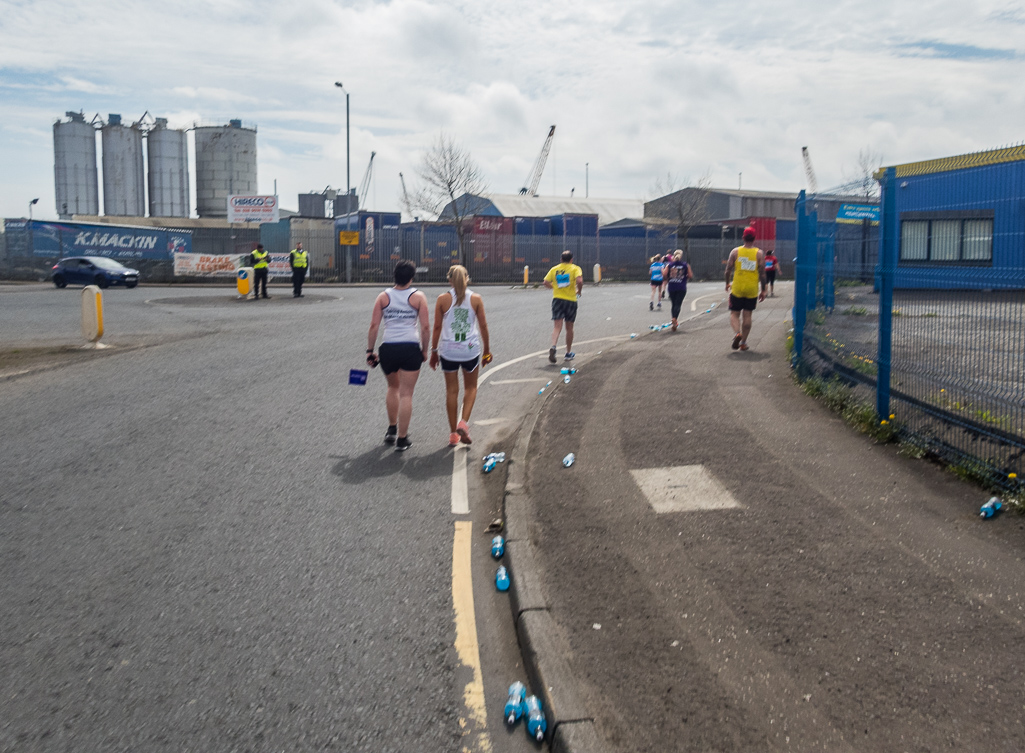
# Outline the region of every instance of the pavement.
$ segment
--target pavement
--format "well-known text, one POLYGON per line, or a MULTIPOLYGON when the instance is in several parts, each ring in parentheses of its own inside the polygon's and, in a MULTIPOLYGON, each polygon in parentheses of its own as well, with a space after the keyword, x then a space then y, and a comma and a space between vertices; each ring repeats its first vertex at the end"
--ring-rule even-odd
POLYGON ((532 686, 543 688, 552 751, 905 751, 1025 749, 1023 584, 1025 580, 1025 521, 1014 513, 983 521, 977 511, 987 494, 928 461, 904 456, 897 445, 878 445, 804 394, 791 378, 784 346, 791 297, 782 295, 758 305, 747 352, 732 351, 728 313, 721 307, 685 322, 679 332, 646 332, 582 364, 570 383, 555 382, 524 422, 510 459, 505 504, 513 614, 532 686), (569 469, 560 462, 571 451, 577 460, 569 469))

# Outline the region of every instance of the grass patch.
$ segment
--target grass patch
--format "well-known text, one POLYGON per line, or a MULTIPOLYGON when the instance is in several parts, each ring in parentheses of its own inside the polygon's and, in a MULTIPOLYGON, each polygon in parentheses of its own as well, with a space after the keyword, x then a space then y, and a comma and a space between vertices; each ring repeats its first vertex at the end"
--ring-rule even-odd
POLYGON ((863 307, 849 307, 841 312, 842 315, 861 316, 867 316, 869 312, 867 308, 863 307))
POLYGON ((814 375, 801 382, 801 388, 809 396, 821 400, 829 409, 843 418, 847 424, 872 437, 878 442, 885 443, 892 441, 899 431, 899 426, 892 418, 880 419, 873 406, 859 399, 854 390, 841 379, 835 376, 827 381, 820 376, 814 375))

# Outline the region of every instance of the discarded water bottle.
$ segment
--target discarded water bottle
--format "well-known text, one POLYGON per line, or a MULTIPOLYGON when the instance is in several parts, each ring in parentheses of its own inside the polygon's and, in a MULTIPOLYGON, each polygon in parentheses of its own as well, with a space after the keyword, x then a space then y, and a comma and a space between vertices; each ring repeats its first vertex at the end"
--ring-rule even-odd
POLYGON ((525 712, 524 703, 526 694, 524 685, 520 682, 516 680, 509 688, 509 696, 504 710, 505 720, 508 725, 513 725, 525 712))
POLYGON ((510 579, 506 567, 500 566, 496 572, 495 583, 498 590, 503 592, 508 590, 510 586, 510 579))
POLYGON ((564 378, 563 381, 565 384, 569 384, 571 381, 571 376, 567 374, 564 378))
POLYGON ((492 539, 491 555, 495 560, 501 559, 504 554, 505 543, 503 538, 501 535, 497 535, 492 539))
POLYGON ((489 455, 485 457, 482 469, 484 473, 490 473, 494 469, 498 461, 493 455, 489 455))
POLYGON ((659 325, 649 325, 649 330, 651 331, 655 331, 659 329, 659 325))
POLYGON ((561 368, 560 370, 560 374, 565 375, 572 373, 570 372, 572 371, 568 368, 561 368))
POLYGON ((631 333, 630 336, 631 339, 633 339, 637 337, 637 333, 631 333))
POLYGON ((548 381, 545 386, 541 388, 538 393, 539 395, 543 393, 547 388, 549 386, 552 384, 552 381, 548 381))
POLYGON ((575 461, 575 457, 574 453, 570 453, 564 457, 562 461, 563 466, 568 468, 573 465, 575 461))
POLYGON ((537 696, 531 695, 524 700, 524 713, 527 718, 527 731, 529 735, 539 742, 543 741, 547 727, 547 722, 542 708, 542 704, 540 700, 537 696))
POLYGON ((1002 508, 1002 502, 998 497, 994 496, 989 499, 980 509, 980 517, 985 518, 989 518, 995 516, 1002 508))

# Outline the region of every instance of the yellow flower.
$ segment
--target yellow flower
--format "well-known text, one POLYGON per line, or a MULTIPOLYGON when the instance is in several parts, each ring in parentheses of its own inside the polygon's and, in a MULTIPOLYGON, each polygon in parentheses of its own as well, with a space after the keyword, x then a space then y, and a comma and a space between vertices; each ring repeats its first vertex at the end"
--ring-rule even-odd
POLYGON ((945 389, 943 388, 940 389, 941 393, 945 392, 945 389))
POLYGON ((881 421, 881 425, 885 425, 889 422, 885 419, 881 421))
POLYGON ((1013 479, 1017 478, 1017 474, 1013 472, 1011 473, 1009 473, 1008 476, 1009 479, 1013 479))
POLYGON ((895 414, 890 414, 889 417, 891 420, 895 418, 895 414))

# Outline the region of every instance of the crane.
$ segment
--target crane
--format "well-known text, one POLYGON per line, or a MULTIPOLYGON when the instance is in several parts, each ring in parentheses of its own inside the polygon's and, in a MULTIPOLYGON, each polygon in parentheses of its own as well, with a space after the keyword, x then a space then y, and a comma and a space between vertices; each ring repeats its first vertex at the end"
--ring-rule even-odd
POLYGON ((808 149, 806 146, 802 148, 802 156, 806 175, 808 183, 808 189, 811 194, 818 194, 818 189, 817 180, 812 165, 808 149))
POLYGON ((541 178, 554 136, 556 126, 552 125, 539 155, 527 180, 527 185, 519 190, 520 195, 536 196, 541 178))
POLYGON ((413 214, 409 197, 404 179, 403 173, 399 171, 399 175, 402 189, 402 196, 403 206, 410 215, 413 214))
POLYGON ((366 208, 366 198, 372 177, 373 162, 377 152, 372 151, 367 168, 362 180, 358 194, 362 208, 366 208))

